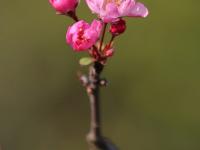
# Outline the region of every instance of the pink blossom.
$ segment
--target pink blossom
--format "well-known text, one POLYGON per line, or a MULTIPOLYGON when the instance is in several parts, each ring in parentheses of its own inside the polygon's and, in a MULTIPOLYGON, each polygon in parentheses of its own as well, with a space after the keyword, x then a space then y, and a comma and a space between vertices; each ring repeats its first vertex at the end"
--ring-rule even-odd
POLYGON ((71 45, 74 50, 77 51, 77 52, 86 50, 90 48, 96 43, 100 36, 102 28, 102 22, 97 20, 94 20, 91 24, 91 25, 86 22, 82 20, 77 22, 76 23, 69 27, 66 36, 66 42, 71 45))
POLYGON ((79 1, 80 0, 49 0, 49 1, 52 6, 57 12, 57 13, 62 14, 66 14, 70 11, 74 11, 79 1))
POLYGON ((105 22, 113 22, 117 20, 120 17, 126 16, 131 17, 141 17, 143 18, 147 16, 148 14, 148 9, 141 3, 135 1, 137 0, 86 0, 87 5, 88 5, 92 12, 98 14, 101 19, 105 22))

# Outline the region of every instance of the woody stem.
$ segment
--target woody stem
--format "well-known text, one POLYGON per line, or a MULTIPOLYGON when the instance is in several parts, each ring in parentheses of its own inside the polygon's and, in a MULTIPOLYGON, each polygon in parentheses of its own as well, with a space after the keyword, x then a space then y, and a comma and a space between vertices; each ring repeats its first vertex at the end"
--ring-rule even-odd
POLYGON ((71 11, 67 13, 68 16, 72 18, 75 22, 78 22, 79 20, 77 16, 75 11, 71 11))
POLYGON ((99 85, 100 75, 103 69, 103 65, 98 62, 95 62, 94 65, 89 68, 89 75, 88 77, 89 83, 87 87, 87 92, 89 97, 90 103, 91 120, 90 121, 90 131, 87 136, 87 140, 90 145, 91 149, 92 150, 96 148, 94 147, 98 147, 100 141, 102 141, 102 138, 100 124, 101 126, 100 111, 99 94, 99 85))

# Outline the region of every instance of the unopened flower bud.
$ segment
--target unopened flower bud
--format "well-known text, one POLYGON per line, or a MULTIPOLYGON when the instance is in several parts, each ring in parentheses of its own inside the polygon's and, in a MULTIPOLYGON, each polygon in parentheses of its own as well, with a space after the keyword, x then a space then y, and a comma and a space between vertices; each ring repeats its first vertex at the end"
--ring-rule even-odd
POLYGON ((114 49, 112 48, 107 50, 106 50, 104 55, 107 57, 112 57, 114 53, 114 49))
POLYGON ((115 36, 122 34, 126 29, 126 22, 123 20, 121 19, 115 22, 111 23, 110 29, 110 33, 115 36))
POLYGON ((103 55, 106 57, 112 57, 114 53, 114 51, 113 47, 109 44, 107 45, 106 45, 103 51, 103 55))
POLYGON ((99 84, 102 86, 107 86, 108 85, 108 81, 105 79, 100 79, 99 84))
POLYGON ((79 0, 49 0, 49 1, 52 6, 56 11, 58 14, 64 14, 62 15, 66 14, 71 11, 75 11, 76 8, 79 2, 79 0))
POLYGON ((114 53, 114 48, 110 45, 112 44, 108 44, 108 46, 107 44, 103 50, 103 56, 106 57, 112 57, 114 53))

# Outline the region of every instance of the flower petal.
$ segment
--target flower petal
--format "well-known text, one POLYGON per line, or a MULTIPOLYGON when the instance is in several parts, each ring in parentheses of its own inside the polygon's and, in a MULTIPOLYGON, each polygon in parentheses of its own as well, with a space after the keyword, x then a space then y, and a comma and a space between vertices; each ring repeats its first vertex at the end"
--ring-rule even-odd
POLYGON ((86 2, 88 6, 93 13, 98 13, 96 14, 100 13, 100 10, 103 6, 103 0, 86 0, 86 2))
POLYGON ((71 27, 70 25, 67 30, 66 39, 66 40, 69 45, 72 41, 71 27))
POLYGON ((122 0, 122 1, 119 7, 119 12, 121 16, 127 16, 131 11, 135 4, 135 0, 122 0))
POLYGON ((103 21, 108 22, 113 22, 117 20, 118 20, 118 19, 120 16, 118 9, 118 5, 117 7, 116 3, 108 3, 106 6, 105 11, 103 8, 100 13, 100 17, 101 17, 103 21))
POLYGON ((101 21, 95 20, 91 23, 91 29, 95 29, 98 37, 99 36, 100 36, 102 29, 103 25, 101 21))
POLYGON ((127 16, 134 17, 143 17, 143 18, 147 17, 149 13, 147 8, 141 3, 140 4, 139 2, 135 4, 132 9, 127 16))

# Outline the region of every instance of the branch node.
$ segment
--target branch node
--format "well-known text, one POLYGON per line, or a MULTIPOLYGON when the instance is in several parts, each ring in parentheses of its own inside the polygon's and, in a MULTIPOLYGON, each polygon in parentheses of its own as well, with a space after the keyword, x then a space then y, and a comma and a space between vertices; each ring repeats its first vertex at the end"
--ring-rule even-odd
POLYGON ((100 79, 99 81, 99 85, 102 86, 107 86, 108 85, 108 81, 105 79, 100 79))

